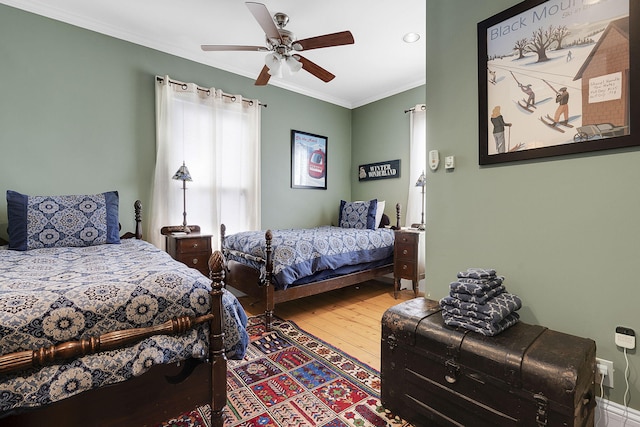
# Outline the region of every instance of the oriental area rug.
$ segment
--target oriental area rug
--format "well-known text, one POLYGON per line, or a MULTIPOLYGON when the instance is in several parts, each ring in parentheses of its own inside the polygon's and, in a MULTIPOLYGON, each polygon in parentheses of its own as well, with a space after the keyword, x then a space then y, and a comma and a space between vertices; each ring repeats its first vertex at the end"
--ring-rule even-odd
MULTIPOLYGON (((274 331, 266 332, 258 317, 251 317, 249 323, 248 330, 251 336, 251 342, 243 361, 228 361, 227 386, 228 399, 225 411, 225 427, 319 426, 328 427, 411 427, 411 425, 385 410, 379 401, 380 385, 379 372, 351 357, 340 350, 304 331, 292 322, 274 318, 274 331)), ((204 406, 162 424, 161 427, 209 427, 210 407, 204 406)))

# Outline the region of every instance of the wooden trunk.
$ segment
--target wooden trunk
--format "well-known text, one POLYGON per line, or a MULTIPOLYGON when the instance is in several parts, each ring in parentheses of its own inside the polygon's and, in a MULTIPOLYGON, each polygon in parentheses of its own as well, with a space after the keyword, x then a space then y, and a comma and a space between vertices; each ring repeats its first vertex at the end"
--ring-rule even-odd
POLYGON ((453 328, 444 324, 438 301, 418 298, 397 305, 386 311, 382 318, 381 397, 384 408, 418 426, 459 426, 482 427, 513 426, 553 427, 558 426, 593 426, 595 401, 595 341, 554 331, 544 327, 520 322, 494 337, 489 337, 461 328, 453 328))

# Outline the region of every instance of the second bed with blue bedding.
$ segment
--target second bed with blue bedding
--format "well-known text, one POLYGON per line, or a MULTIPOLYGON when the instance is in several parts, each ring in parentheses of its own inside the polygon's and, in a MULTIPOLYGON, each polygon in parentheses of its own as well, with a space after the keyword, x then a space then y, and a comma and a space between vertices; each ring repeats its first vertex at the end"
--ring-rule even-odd
MULTIPOLYGON (((312 282, 372 268, 391 263, 393 257, 394 231, 386 228, 370 229, 362 229, 328 226, 316 227, 317 228, 272 230, 273 264, 273 283, 277 289, 287 289, 288 287, 312 282)), ((229 259, 250 265, 261 270, 261 275, 266 275, 266 265, 252 258, 266 259, 266 240, 264 231, 249 231, 226 236, 224 240, 224 248, 229 259), (241 255, 241 253, 252 255, 249 260, 241 255)))

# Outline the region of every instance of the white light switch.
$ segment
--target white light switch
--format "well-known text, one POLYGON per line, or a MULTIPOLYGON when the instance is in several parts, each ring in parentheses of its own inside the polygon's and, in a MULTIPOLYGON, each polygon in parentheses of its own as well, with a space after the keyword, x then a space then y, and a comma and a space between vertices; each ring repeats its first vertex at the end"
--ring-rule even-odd
POLYGON ((446 170, 450 170, 455 168, 455 160, 454 156, 447 156, 446 155, 444 164, 446 170))

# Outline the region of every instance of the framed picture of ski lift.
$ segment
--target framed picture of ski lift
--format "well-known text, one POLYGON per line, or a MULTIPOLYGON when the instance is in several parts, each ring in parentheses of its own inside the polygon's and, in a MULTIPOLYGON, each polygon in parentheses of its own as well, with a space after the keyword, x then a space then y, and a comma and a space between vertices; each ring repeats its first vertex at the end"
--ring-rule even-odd
POLYGON ((498 14, 478 23, 479 131, 479 164, 483 165, 581 153, 640 145, 640 69, 629 65, 640 62, 640 32, 629 25, 640 20, 640 0, 598 0, 587 2, 559 0, 526 0, 498 14))
POLYGON ((310 133, 293 130, 291 132, 291 188, 316 189, 327 189, 327 153, 328 137, 317 135, 310 133))

